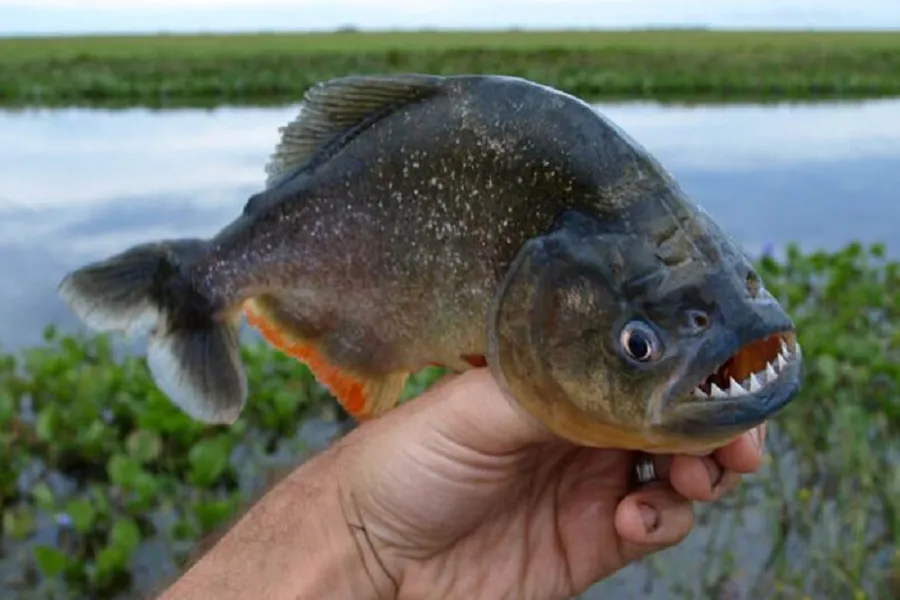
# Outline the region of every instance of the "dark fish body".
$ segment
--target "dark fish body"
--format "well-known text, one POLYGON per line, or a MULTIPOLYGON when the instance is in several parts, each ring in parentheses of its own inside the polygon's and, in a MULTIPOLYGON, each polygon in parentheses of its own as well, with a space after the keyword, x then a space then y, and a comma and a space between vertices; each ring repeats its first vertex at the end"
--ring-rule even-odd
POLYGON ((211 251, 195 267, 193 275, 222 310, 260 289, 266 304, 288 312, 301 333, 314 338, 321 323, 336 321, 343 325, 322 340, 346 361, 385 372, 422 367, 426 358, 456 366, 462 354, 485 353, 485 312, 500 280, 525 241, 547 232, 558 214, 569 209, 621 216, 612 208, 639 201, 642 194, 653 199, 649 211, 660 214, 659 195, 676 192, 647 156, 612 133, 590 106, 574 98, 517 79, 464 77, 447 80, 428 79, 429 101, 405 105, 333 148, 324 161, 250 200, 243 217, 213 239, 211 251), (646 178, 637 186, 633 179, 639 174, 646 178), (353 331, 361 338, 353 345, 353 331))
POLYGON ((800 359, 791 321, 765 291, 740 248, 688 198, 654 158, 583 101, 541 85, 507 76, 398 76, 342 78, 321 84, 307 92, 299 118, 287 126, 269 166, 267 188, 249 199, 242 214, 210 240, 174 241, 140 247, 70 274, 60 288, 76 312, 89 324, 103 330, 151 330, 149 364, 161 388, 195 419, 229 422, 238 416, 247 392, 236 349, 236 326, 242 310, 271 343, 306 362, 351 413, 362 419, 392 408, 409 374, 434 362, 462 371, 483 358, 513 397, 552 429, 577 442, 660 450, 708 448, 759 422, 790 400, 799 388, 800 359), (684 400, 709 375, 744 361, 746 393, 684 400), (751 394, 748 376, 770 364, 782 376, 751 394), (648 341, 655 354, 636 360, 626 346, 633 339, 648 341), (786 367, 779 370, 777 357, 782 348, 786 367))

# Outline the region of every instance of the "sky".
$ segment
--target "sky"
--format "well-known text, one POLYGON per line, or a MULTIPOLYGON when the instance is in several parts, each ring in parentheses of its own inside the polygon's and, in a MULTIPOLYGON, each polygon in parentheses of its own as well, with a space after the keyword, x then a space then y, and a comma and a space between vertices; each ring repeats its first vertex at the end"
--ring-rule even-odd
POLYGON ((232 31, 327 30, 348 26, 364 29, 479 28, 575 28, 694 27, 733 28, 900 29, 900 0, 460 0, 0 0, 0 35, 232 31))

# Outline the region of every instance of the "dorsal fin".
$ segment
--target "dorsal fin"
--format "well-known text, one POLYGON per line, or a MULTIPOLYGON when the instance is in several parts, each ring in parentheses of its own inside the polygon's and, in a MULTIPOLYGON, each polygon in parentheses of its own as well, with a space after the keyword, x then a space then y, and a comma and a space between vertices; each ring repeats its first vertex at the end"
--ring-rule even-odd
POLYGON ((266 185, 269 189, 292 175, 320 150, 328 144, 354 128, 378 120, 402 105, 419 100, 436 92, 445 79, 438 76, 415 74, 397 74, 393 75, 352 76, 335 79, 317 84, 306 91, 302 100, 300 113, 296 119, 280 129, 281 138, 266 167, 267 177, 266 185))

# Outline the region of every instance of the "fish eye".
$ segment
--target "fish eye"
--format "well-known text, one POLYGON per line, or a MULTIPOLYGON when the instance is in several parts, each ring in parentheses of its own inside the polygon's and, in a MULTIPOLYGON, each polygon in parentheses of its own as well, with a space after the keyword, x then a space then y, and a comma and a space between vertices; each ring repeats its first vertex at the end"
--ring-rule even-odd
POLYGON ((661 344, 653 329, 644 323, 639 321, 633 321, 626 324, 620 335, 620 343, 623 350, 630 358, 639 362, 647 362, 655 359, 659 357, 661 350, 661 344))

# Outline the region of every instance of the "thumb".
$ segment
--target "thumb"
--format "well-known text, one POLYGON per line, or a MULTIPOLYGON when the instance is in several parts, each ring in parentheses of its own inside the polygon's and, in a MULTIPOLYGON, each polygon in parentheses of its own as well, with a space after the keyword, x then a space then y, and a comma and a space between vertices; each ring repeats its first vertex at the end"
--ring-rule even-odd
POLYGON ((624 566, 636 560, 679 543, 687 537, 694 525, 693 503, 677 493, 666 483, 659 482, 644 486, 626 496, 618 505, 615 516, 615 528, 620 540, 620 552, 624 566))
POLYGON ((435 386, 417 400, 421 409, 430 404, 438 405, 430 416, 428 424, 438 429, 443 436, 463 446, 487 455, 508 454, 537 443, 558 440, 552 433, 508 396, 486 368, 472 370, 447 380, 435 386))

